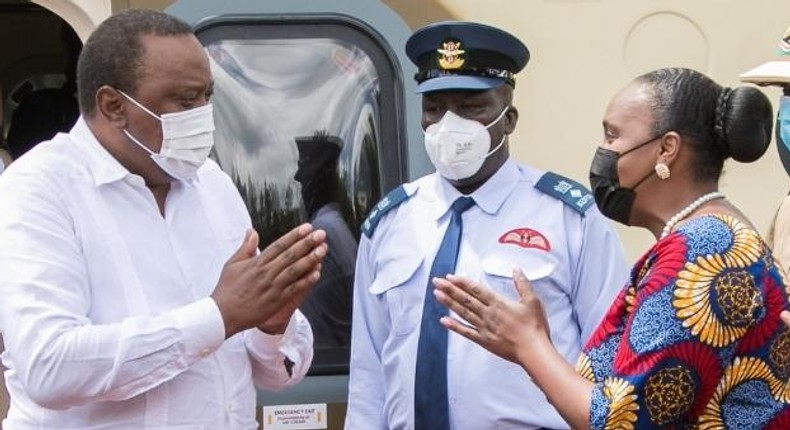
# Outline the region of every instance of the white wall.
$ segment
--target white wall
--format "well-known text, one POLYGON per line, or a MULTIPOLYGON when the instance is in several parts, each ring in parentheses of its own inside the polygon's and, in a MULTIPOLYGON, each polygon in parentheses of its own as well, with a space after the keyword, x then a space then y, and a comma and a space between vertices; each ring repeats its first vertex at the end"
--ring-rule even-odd
POLYGON ((92 30, 103 20, 111 14, 111 0, 30 0, 33 2, 52 11, 69 23, 75 30, 83 42, 85 41, 92 30))

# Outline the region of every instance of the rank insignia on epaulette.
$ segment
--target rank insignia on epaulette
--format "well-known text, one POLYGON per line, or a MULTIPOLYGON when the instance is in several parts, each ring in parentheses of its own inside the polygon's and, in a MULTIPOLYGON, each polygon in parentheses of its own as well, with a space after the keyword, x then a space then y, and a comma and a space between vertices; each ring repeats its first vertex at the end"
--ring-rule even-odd
POLYGON ((408 199, 410 195, 402 185, 389 193, 377 203, 369 213, 362 225, 361 230, 368 238, 372 237, 374 231, 382 216, 392 209, 396 207, 404 201, 408 199))
POLYGON ((594 202, 593 197, 587 189, 577 182, 552 172, 546 172, 539 180, 535 186, 538 189, 564 202, 578 212, 583 214, 594 202))

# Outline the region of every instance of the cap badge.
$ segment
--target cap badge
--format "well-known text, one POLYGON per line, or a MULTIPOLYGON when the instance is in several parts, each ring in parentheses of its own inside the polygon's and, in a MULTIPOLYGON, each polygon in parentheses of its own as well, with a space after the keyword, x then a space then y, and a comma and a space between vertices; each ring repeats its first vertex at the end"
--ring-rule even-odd
POLYGON ((457 69, 463 66, 465 61, 461 56, 466 52, 460 48, 461 46, 461 41, 446 41, 441 45, 443 46, 436 51, 440 54, 439 60, 439 64, 441 68, 446 70, 451 69, 457 69))
POLYGON ((782 39, 779 43, 780 53, 784 54, 785 55, 790 55, 790 27, 788 27, 782 39))

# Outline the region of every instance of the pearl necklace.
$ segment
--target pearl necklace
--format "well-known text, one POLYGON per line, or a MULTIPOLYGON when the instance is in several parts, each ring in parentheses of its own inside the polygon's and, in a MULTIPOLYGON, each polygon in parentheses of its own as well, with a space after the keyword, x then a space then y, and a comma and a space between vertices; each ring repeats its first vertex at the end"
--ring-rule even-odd
POLYGON ((676 224, 688 216, 697 209, 709 201, 726 197, 720 192, 716 191, 701 196, 670 218, 666 223, 664 227, 660 238, 662 239, 668 235, 676 224))

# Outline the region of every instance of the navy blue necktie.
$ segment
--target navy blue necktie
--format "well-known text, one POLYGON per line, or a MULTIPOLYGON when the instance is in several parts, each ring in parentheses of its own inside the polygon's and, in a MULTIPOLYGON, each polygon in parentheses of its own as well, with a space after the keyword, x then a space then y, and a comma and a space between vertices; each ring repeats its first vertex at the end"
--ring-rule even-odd
POLYGON ((452 216, 432 266, 426 289, 418 347, 415 380, 415 430, 449 430, 449 422, 447 383, 447 330, 440 324, 439 319, 448 313, 447 309, 434 298, 432 279, 436 277, 443 277, 454 272, 462 233, 462 213, 475 204, 471 197, 460 197, 451 206, 452 216))

